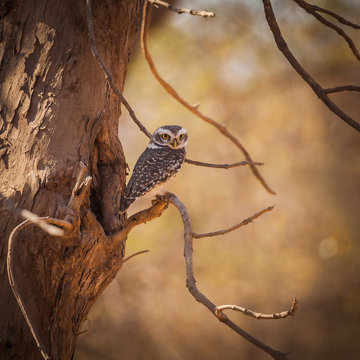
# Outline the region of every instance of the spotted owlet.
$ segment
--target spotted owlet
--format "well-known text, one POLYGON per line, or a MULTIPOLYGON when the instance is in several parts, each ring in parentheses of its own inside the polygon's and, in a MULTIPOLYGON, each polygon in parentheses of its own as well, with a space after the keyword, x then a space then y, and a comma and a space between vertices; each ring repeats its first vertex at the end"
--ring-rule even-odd
POLYGON ((146 149, 140 156, 136 163, 131 177, 126 187, 124 197, 121 203, 120 210, 122 212, 126 211, 129 206, 138 198, 150 192, 152 194, 161 193, 162 188, 169 180, 175 176, 180 169, 185 159, 186 149, 186 145, 188 137, 186 129, 175 125, 167 125, 159 128, 154 132, 146 149))

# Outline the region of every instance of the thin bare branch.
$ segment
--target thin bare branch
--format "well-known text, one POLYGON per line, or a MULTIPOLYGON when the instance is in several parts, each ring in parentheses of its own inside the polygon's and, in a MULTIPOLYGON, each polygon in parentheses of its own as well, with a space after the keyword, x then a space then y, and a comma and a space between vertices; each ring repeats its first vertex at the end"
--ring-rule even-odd
POLYGON ((158 0, 145 0, 147 1, 151 4, 155 5, 160 5, 165 7, 172 11, 173 11, 179 14, 186 13, 193 15, 195 15, 207 18, 208 17, 215 17, 216 14, 213 12, 193 10, 181 8, 177 8, 168 3, 164 1, 158 0))
POLYGON ((360 132, 360 124, 345 113, 328 97, 324 90, 316 80, 309 75, 297 60, 289 49, 282 35, 274 14, 271 2, 270 0, 262 0, 265 14, 269 27, 273 34, 276 43, 279 49, 283 54, 294 69, 313 90, 322 102, 335 114, 350 126, 360 132))
POLYGON ((271 206, 257 213, 237 224, 227 229, 222 230, 214 232, 204 233, 202 234, 192 233, 193 238, 199 239, 200 238, 217 236, 226 234, 239 228, 245 225, 246 225, 259 217, 265 213, 270 211, 273 210, 274 206, 271 206))
POLYGON ((176 207, 180 213, 184 227, 184 254, 186 266, 186 285, 191 294, 196 300, 202 304, 218 319, 248 341, 274 358, 278 360, 287 360, 286 354, 273 349, 252 336, 233 322, 224 314, 219 318, 216 314, 216 306, 201 292, 197 289, 193 268, 193 247, 192 226, 189 214, 183 203, 172 193, 168 193, 167 196, 168 201, 176 207))
POLYGON ((216 306, 215 311, 216 316, 220 319, 223 315, 223 311, 228 309, 241 312, 246 315, 250 316, 259 320, 279 319, 283 319, 289 316, 294 316, 298 308, 298 301, 295 297, 292 302, 291 308, 289 310, 277 313, 267 314, 266 314, 255 312, 246 308, 235 305, 224 305, 216 306))
POLYGON ((351 38, 343 29, 329 21, 322 16, 316 12, 313 6, 302 0, 292 0, 296 3, 307 12, 316 18, 321 23, 337 32, 341 37, 343 37, 346 42, 356 58, 360 61, 360 55, 358 50, 355 44, 351 38))
POLYGON ((91 0, 86 0, 87 12, 87 17, 90 47, 93 54, 100 66, 104 73, 106 79, 110 86, 114 92, 119 98, 121 102, 125 107, 133 120, 142 132, 149 138, 151 138, 151 134, 140 121, 136 116, 133 110, 123 95, 114 82, 113 78, 110 72, 105 65, 97 50, 96 45, 92 19, 91 0))
MULTIPOLYGON (((28 225, 33 224, 43 228, 40 224, 44 223, 60 226, 68 223, 64 221, 47 217, 40 218, 36 216, 36 222, 30 219, 25 220, 14 228, 11 233, 8 240, 7 263, 7 270, 9 282, 10 286, 18 304, 21 311, 24 317, 43 359, 47 360, 51 358, 46 351, 44 344, 41 339, 39 334, 37 331, 31 318, 28 310, 23 300, 18 287, 15 280, 14 273, 12 252, 13 254, 14 244, 17 234, 28 225)), ((69 225, 65 225, 66 228, 69 225)), ((62 234, 64 233, 62 230, 62 234)))
POLYGON ((346 85, 342 86, 341 86, 330 88, 325 88, 324 91, 327 94, 339 92, 348 91, 360 91, 360 86, 346 85))
POLYGON ((353 28, 356 29, 360 29, 360 25, 353 23, 349 21, 332 11, 321 7, 316 5, 311 4, 306 2, 304 2, 308 8, 313 10, 314 11, 323 13, 328 15, 336 19, 338 22, 353 28))
MULTIPOLYGON (((149 65, 151 71, 156 79, 172 97, 180 103, 191 112, 209 124, 213 126, 236 146, 244 155, 247 161, 253 161, 248 152, 235 136, 223 125, 217 122, 211 118, 205 115, 198 110, 198 105, 192 105, 182 98, 172 86, 164 80, 158 72, 148 49, 147 40, 147 36, 150 23, 152 5, 148 1, 144 3, 141 31, 141 45, 143 53, 149 65)), ((276 194, 267 184, 256 167, 256 166, 250 164, 250 168, 255 176, 270 194, 276 194)))
POLYGON ((127 261, 139 255, 146 253, 147 253, 151 250, 144 250, 137 252, 125 258, 122 262, 123 264, 127 261))
POLYGON ((188 159, 185 159, 185 163, 186 162, 193 165, 206 167, 217 168, 227 169, 240 166, 248 165, 261 166, 265 164, 263 163, 250 161, 246 161, 238 162, 230 164, 214 164, 201 162, 188 159))

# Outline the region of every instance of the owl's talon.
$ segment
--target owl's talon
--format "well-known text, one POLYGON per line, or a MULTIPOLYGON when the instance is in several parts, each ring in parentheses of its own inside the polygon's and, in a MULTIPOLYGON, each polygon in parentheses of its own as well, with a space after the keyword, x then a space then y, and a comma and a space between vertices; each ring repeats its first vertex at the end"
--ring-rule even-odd
POLYGON ((154 205, 156 203, 166 203, 168 202, 168 198, 166 194, 164 195, 157 195, 156 194, 155 199, 152 200, 152 204, 154 205))

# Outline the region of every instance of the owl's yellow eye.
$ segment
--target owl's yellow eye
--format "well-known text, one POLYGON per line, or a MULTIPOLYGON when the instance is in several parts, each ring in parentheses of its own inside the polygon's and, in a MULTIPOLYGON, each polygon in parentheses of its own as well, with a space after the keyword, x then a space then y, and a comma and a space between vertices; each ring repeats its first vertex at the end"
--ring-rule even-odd
POLYGON ((184 134, 181 134, 179 137, 180 140, 183 140, 184 138, 184 134))
POLYGON ((169 135, 167 134, 162 134, 162 138, 165 140, 168 140, 169 139, 169 135))

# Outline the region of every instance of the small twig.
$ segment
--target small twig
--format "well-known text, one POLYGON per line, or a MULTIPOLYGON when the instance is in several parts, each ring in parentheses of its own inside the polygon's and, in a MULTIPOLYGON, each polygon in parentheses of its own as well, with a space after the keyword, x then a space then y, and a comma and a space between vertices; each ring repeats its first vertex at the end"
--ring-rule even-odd
POLYGON ((273 349, 267 345, 252 336, 233 322, 224 314, 220 318, 216 316, 216 306, 202 293, 197 289, 193 268, 193 247, 192 226, 189 214, 183 203, 172 193, 167 193, 167 200, 176 207, 180 213, 184 227, 184 254, 186 266, 186 285, 192 296, 199 302, 209 309, 208 310, 222 322, 244 338, 277 360, 287 360, 286 354, 273 349))
POLYGON ((78 335, 81 335, 85 333, 89 332, 90 335, 91 324, 91 320, 87 318, 86 320, 89 322, 89 325, 87 329, 79 332, 78 335))
POLYGON ((80 160, 80 165, 81 169, 76 181, 76 182, 73 188, 71 197, 68 203, 68 207, 72 209, 77 213, 78 213, 80 208, 84 201, 87 191, 90 187, 92 181, 92 177, 89 176, 85 178, 85 174, 87 169, 87 166, 81 161, 80 160))
POLYGON ((214 232, 204 233, 202 234, 192 233, 193 238, 199 239, 200 238, 217 236, 226 234, 239 228, 245 225, 246 225, 259 217, 265 213, 270 211, 273 210, 274 206, 271 206, 257 213, 237 224, 227 229, 222 230, 214 232))
POLYGON ((227 169, 235 167, 247 165, 260 166, 264 165, 264 163, 258 162, 248 161, 244 161, 238 162, 231 164, 216 164, 206 163, 188 159, 185 159, 185 163, 186 162, 193 165, 206 167, 217 168, 227 169))
POLYGON ((360 124, 345 113, 328 97, 324 90, 316 80, 310 76, 301 65, 289 49, 282 35, 273 10, 272 5, 270 0, 262 0, 264 8, 265 16, 270 29, 272 31, 276 44, 280 50, 286 58, 290 64, 295 70, 302 78, 309 85, 319 98, 329 109, 350 126, 360 132, 360 124))
POLYGON ((137 252, 125 258, 122 262, 123 264, 127 261, 139 255, 149 252, 151 250, 143 250, 138 252, 137 252))
MULTIPOLYGON (((25 220, 14 228, 11 233, 8 240, 7 263, 7 270, 9 282, 10 286, 18 304, 39 350, 41 354, 44 359, 49 360, 50 358, 46 351, 44 344, 41 339, 35 327, 31 318, 28 310, 22 298, 18 287, 15 280, 13 267, 12 256, 14 246, 14 242, 18 233, 27 226, 31 224, 34 224, 42 228, 43 228, 40 224, 44 223, 54 224, 58 226, 65 225, 64 228, 68 226, 67 222, 60 220, 46 217, 40 218, 36 216, 36 223, 30 219, 25 220)), ((62 230, 62 234, 64 233, 62 230)))
POLYGON ((90 46, 92 52, 99 64, 104 73, 106 79, 110 86, 114 92, 119 98, 121 102, 125 107, 133 120, 139 128, 147 137, 151 138, 151 134, 140 121, 136 116, 133 110, 127 101, 124 97, 122 93, 115 84, 112 76, 110 72, 105 65, 97 50, 96 45, 92 19, 91 0, 86 0, 88 29, 90 46))
POLYGON ((163 6, 167 8, 171 11, 173 11, 179 14, 186 13, 193 15, 195 15, 207 18, 208 17, 215 17, 216 14, 214 12, 202 11, 193 10, 181 8, 177 8, 168 3, 164 1, 158 0, 145 0, 147 1, 151 4, 155 5, 159 5, 163 6))
MULTIPOLYGON (((247 151, 237 138, 223 125, 217 122, 211 118, 205 115, 198 110, 198 105, 192 105, 182 98, 172 86, 164 80, 158 72, 147 46, 147 36, 150 23, 151 11, 152 7, 150 2, 146 1, 144 5, 142 22, 141 27, 141 46, 144 56, 147 61, 151 71, 156 79, 170 95, 191 112, 209 124, 213 126, 234 144, 244 155, 247 161, 252 161, 252 159, 247 151)), ((276 194, 267 184, 256 167, 256 166, 250 164, 250 168, 255 176, 270 194, 276 194)))
POLYGON ((215 311, 216 316, 221 320, 221 319, 223 315, 223 311, 228 309, 241 312, 246 315, 250 316, 259 320, 279 319, 283 319, 289 316, 294 316, 298 308, 298 302, 296 298, 294 298, 292 302, 291 308, 289 310, 278 313, 268 314, 266 314, 255 312, 246 308, 235 305, 224 305, 216 306, 215 311))
POLYGON ((325 88, 324 91, 327 94, 339 92, 346 91, 360 91, 360 86, 346 85, 342 86, 341 86, 330 88, 325 88))
POLYGON ((340 36, 344 38, 355 57, 359 60, 360 60, 360 55, 358 49, 357 49, 355 44, 348 34, 347 36, 345 31, 338 26, 327 20, 322 16, 316 12, 313 6, 302 0, 292 0, 296 3, 307 12, 311 15, 315 17, 321 23, 337 32, 340 36))

